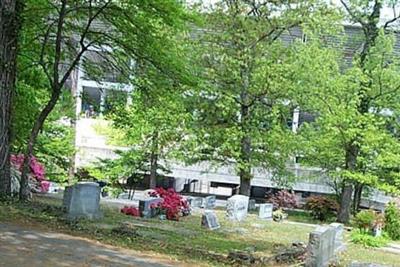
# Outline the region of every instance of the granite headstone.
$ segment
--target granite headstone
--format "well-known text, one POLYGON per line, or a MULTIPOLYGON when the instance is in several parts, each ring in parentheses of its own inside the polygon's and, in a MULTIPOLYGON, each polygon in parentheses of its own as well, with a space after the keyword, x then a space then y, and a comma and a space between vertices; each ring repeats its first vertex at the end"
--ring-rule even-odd
POLYGON ((205 209, 211 209, 215 208, 216 204, 216 196, 214 195, 210 196, 208 196, 203 199, 204 202, 203 205, 205 209))
POLYGON ((336 233, 335 229, 331 226, 318 226, 314 231, 310 233, 309 239, 308 250, 308 256, 306 260, 305 267, 327 267, 335 258, 335 237, 336 233))
POLYGON ((81 218, 94 219, 102 218, 102 214, 100 210, 100 193, 101 189, 97 183, 89 182, 81 182, 71 186, 65 188, 63 199, 63 205, 66 209, 67 213, 67 219, 73 220, 81 218))
POLYGON ((216 216, 215 212, 210 210, 206 210, 202 216, 202 218, 201 225, 211 230, 214 230, 220 228, 220 225, 216 216))
POLYGON ((343 240, 344 225, 339 223, 331 223, 330 226, 334 228, 335 232, 335 239, 334 244, 335 242, 335 253, 340 252, 346 249, 346 247, 343 240))
POLYGON ((157 216, 157 214, 156 209, 152 208, 153 205, 157 205, 159 203, 163 201, 163 199, 161 198, 147 198, 139 200, 139 209, 141 217, 147 218, 151 218, 157 216))
POLYGON ((259 218, 262 219, 272 220, 273 218, 273 204, 269 203, 263 203, 265 204, 260 204, 259 209, 259 218))
POLYGON ((227 203, 227 217, 232 220, 241 221, 245 219, 247 215, 248 212, 249 198, 248 196, 240 195, 235 195, 230 198, 228 198, 227 203))

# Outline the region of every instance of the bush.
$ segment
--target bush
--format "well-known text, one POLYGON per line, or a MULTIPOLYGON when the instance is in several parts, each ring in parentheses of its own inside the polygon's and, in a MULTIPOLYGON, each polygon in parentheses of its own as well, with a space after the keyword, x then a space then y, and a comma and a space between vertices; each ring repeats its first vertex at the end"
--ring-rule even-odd
POLYGON ((362 210, 364 211, 360 211, 355 217, 353 221, 354 226, 358 228, 359 230, 365 232, 363 233, 367 233, 370 232, 373 228, 375 224, 376 218, 377 220, 377 215, 375 211, 371 210, 362 210))
POLYGON ((360 229, 357 229, 351 232, 351 242, 362 245, 366 247, 383 247, 387 245, 389 241, 387 237, 384 235, 376 237, 373 236, 360 229))
POLYGON ((136 216, 134 217, 139 217, 140 215, 139 209, 135 207, 131 206, 123 206, 125 207, 121 209, 121 212, 127 215, 136 216))
POLYGON ((328 197, 320 196, 312 196, 307 198, 305 207, 306 209, 311 211, 312 216, 316 219, 323 221, 327 220, 330 217, 334 216, 335 214, 338 210, 339 206, 336 200, 333 199, 328 197))
POLYGON ((297 207, 297 199, 295 194, 290 192, 286 190, 281 190, 268 199, 270 201, 269 202, 273 203, 274 209, 287 208, 293 208, 297 207))
POLYGON ((159 203, 152 208, 160 209, 160 211, 165 213, 167 220, 174 220, 178 221, 180 216, 188 214, 189 208, 187 201, 182 198, 182 196, 176 193, 174 189, 170 188, 166 190, 162 188, 157 188, 149 194, 154 197, 159 197, 163 199, 163 201, 159 203))
POLYGON ((385 231, 389 236, 392 240, 400 240, 400 209, 396 207, 395 203, 390 202, 392 203, 389 203, 385 210, 385 225, 384 229, 385 231))

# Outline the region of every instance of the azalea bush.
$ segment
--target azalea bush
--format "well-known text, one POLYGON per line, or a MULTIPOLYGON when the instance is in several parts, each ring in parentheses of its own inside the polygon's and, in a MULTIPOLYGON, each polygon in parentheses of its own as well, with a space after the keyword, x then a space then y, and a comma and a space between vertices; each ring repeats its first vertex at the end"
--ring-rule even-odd
MULTIPOLYGON (((44 165, 43 165, 38 161, 36 157, 32 156, 30 159, 29 164, 30 173, 29 174, 29 183, 31 187, 32 190, 34 190, 42 192, 48 192, 50 186, 50 182, 46 180, 45 174, 45 170, 44 165)), ((10 158, 11 166, 13 168, 20 174, 22 171, 23 166, 24 156, 23 154, 12 154, 10 158)), ((20 177, 17 179, 20 180, 20 177)))
POLYGON ((187 201, 179 194, 175 190, 171 188, 167 189, 160 188, 156 188, 155 190, 149 193, 150 196, 155 197, 159 197, 164 200, 159 203, 155 204, 152 208, 159 209, 161 213, 165 213, 167 220, 174 220, 178 221, 180 216, 187 215, 189 212, 189 206, 187 201))
POLYGON ((272 197, 268 198, 268 201, 272 203, 273 203, 274 209, 287 208, 293 208, 297 207, 297 199, 295 194, 290 192, 286 190, 281 190, 273 195, 272 197))
POLYGON ((324 221, 331 217, 335 215, 339 208, 339 204, 338 203, 335 199, 323 196, 311 196, 306 199, 306 203, 305 207, 306 209, 311 211, 312 216, 316 219, 323 221, 324 221))

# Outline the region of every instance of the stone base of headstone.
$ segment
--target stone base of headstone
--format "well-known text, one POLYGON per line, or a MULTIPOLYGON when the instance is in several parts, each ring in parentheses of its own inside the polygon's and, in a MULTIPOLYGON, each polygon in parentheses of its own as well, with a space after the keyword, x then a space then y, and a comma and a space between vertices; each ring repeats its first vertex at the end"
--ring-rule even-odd
POLYGON ((63 202, 63 206, 66 210, 67 214, 66 216, 68 220, 73 220, 82 218, 89 219, 98 219, 102 217, 102 214, 100 210, 100 193, 101 189, 97 183, 87 182, 81 182, 71 186, 67 187, 64 193, 63 202))

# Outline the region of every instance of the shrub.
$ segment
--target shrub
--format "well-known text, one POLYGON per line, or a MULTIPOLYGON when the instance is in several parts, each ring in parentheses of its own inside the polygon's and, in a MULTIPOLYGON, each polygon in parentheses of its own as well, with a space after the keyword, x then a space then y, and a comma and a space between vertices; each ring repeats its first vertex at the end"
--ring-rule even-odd
POLYGON ((385 231, 389 236, 392 240, 400 240, 400 209, 396 207, 395 203, 391 202, 392 203, 389 203, 385 210, 385 225, 384 229, 385 231))
POLYGON ((363 210, 358 213, 355 217, 353 221, 354 226, 358 228, 359 230, 365 232, 363 233, 368 233, 372 231, 374 227, 380 225, 382 226, 383 224, 382 216, 378 214, 373 210, 363 210))
POLYGON ((154 191, 149 193, 152 197, 159 197, 164 200, 151 208, 156 208, 160 209, 160 211, 165 213, 167 220, 174 220, 178 221, 180 216, 188 213, 189 207, 187 201, 182 198, 182 196, 176 193, 174 189, 170 188, 166 190, 162 188, 156 188, 154 191))
POLYGON ((382 247, 387 245, 389 240, 388 239, 385 235, 375 237, 369 234, 362 230, 358 229, 352 231, 351 236, 351 242, 362 245, 366 247, 382 247))
POLYGON ((297 199, 295 194, 290 192, 286 190, 281 190, 268 199, 270 201, 269 202, 273 203, 274 209, 285 208, 293 208, 297 207, 297 199))
POLYGON ((332 198, 321 196, 312 196, 307 198, 305 207, 306 209, 311 211, 311 213, 314 218, 319 220, 324 221, 330 217, 334 216, 337 211, 339 207, 337 201, 332 198))
POLYGON ((139 209, 135 207, 131 206, 123 206, 125 207, 121 209, 121 212, 127 215, 136 216, 134 217, 139 217, 140 215, 139 209))

